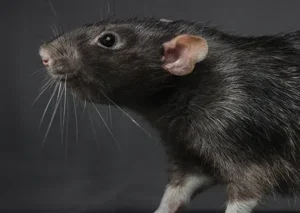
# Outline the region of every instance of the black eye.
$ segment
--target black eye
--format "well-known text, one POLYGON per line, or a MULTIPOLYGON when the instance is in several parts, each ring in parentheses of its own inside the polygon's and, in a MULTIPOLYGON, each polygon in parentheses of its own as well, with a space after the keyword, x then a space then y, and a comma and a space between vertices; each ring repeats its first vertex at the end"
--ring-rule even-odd
POLYGON ((163 56, 165 52, 164 47, 162 45, 160 48, 160 55, 162 55, 163 56))
POLYGON ((115 35, 111 33, 108 33, 103 35, 98 39, 98 43, 99 43, 105 47, 110 48, 114 46, 116 42, 116 40, 117 40, 115 35))

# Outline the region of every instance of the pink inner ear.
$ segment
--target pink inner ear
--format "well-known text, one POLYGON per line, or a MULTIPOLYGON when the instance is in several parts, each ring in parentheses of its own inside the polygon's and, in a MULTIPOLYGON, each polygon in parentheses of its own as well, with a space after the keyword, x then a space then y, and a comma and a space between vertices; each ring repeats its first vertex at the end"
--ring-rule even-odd
POLYGON ((172 42, 168 42, 163 45, 164 49, 164 57, 163 59, 164 63, 173 63, 177 61, 180 58, 184 47, 181 47, 183 46, 179 44, 171 41, 172 42))
POLYGON ((207 43, 203 38, 195 36, 189 35, 180 35, 169 41, 163 44, 164 50, 163 64, 163 68, 167 71, 175 75, 186 75, 192 72, 196 63, 204 59, 207 53, 207 43))
POLYGON ((177 49, 167 49, 164 54, 164 58, 165 56, 164 61, 166 63, 171 63, 177 61, 179 57, 179 53, 175 50, 177 49))
POLYGON ((163 64, 163 68, 169 72, 175 75, 183 75, 188 73, 189 67, 190 66, 188 57, 184 55, 187 54, 188 44, 183 44, 177 41, 173 40, 164 44, 163 43, 164 51, 163 64))

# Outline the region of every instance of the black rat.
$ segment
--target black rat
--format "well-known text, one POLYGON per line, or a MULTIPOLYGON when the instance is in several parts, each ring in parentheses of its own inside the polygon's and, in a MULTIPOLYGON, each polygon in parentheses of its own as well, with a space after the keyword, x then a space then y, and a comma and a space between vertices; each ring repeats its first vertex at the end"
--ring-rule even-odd
POLYGON ((111 101, 123 107, 129 108, 140 114, 159 131, 169 160, 169 180, 159 207, 154 213, 174 213, 186 205, 195 195, 216 184, 223 184, 227 186, 229 198, 226 213, 250 213, 262 199, 269 195, 296 196, 300 188, 300 140, 300 31, 269 36, 248 37, 229 34, 203 24, 186 20, 170 21, 151 18, 134 18, 119 20, 112 17, 93 24, 88 24, 57 36, 41 46, 40 55, 49 73, 55 80, 65 82, 71 93, 93 103, 105 104, 111 101))

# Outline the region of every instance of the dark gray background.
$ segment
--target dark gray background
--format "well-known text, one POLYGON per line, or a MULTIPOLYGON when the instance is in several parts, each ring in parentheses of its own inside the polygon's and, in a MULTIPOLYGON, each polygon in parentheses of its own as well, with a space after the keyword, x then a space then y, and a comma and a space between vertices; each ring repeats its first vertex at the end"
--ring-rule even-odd
MULTIPOLYGON (((117 109, 112 109, 112 119, 110 123, 108 107, 98 106, 99 110, 108 123, 122 150, 120 152, 93 107, 89 105, 82 117, 83 108, 80 104, 77 108, 79 128, 79 137, 76 141, 76 125, 72 99, 69 99, 68 139, 61 141, 60 122, 59 116, 55 117, 51 130, 43 147, 41 146, 53 109, 52 104, 47 112, 43 125, 39 131, 39 122, 51 94, 47 91, 32 108, 31 104, 38 94, 43 74, 30 75, 42 67, 37 50, 42 41, 52 37, 51 24, 62 25, 66 30, 82 24, 99 20, 103 16, 107 14, 107 2, 99 0, 52 0, 55 11, 50 8, 48 1, 43 0, 19 1, 1 1, 1 78, 1 100, 0 111, 1 115, 0 130, 1 137, 0 148, 0 210, 51 210, 56 211, 68 208, 71 212, 98 211, 112 212, 118 209, 129 209, 148 212, 153 212, 158 205, 166 182, 165 163, 164 154, 154 130, 150 129, 139 117, 130 112, 153 136, 149 137, 117 109), (89 120, 88 112, 90 113, 93 124, 89 120), (96 134, 92 134, 95 127, 96 134)), ((119 17, 127 17, 135 14, 176 19, 189 19, 201 21, 208 21, 228 31, 250 35, 269 34, 283 31, 300 30, 300 1, 269 0, 243 1, 226 1, 148 0, 115 0, 115 14, 119 17)), ((224 187, 215 187, 196 198, 187 209, 222 209, 226 200, 224 187)), ((279 199, 265 202, 261 209, 295 210, 300 207, 293 199, 287 200, 279 199)))

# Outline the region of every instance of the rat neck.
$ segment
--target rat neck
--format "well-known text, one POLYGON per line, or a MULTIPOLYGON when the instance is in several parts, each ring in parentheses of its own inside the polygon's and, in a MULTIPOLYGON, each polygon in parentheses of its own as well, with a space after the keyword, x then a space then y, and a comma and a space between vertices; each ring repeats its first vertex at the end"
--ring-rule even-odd
MULTIPOLYGON (((222 91, 222 85, 218 82, 225 76, 218 70, 219 68, 215 64, 221 63, 222 59, 213 54, 213 56, 211 56, 202 62, 197 64, 194 71, 190 74, 185 76, 172 76, 172 86, 162 89, 154 93, 148 93, 148 95, 135 99, 136 101, 132 104, 127 105, 127 107, 141 115, 157 129, 164 134, 170 131, 170 125, 175 124, 179 126, 184 125, 192 119, 194 119, 199 112, 196 109, 204 108, 214 102, 218 96, 216 95, 222 91)), ((173 135, 177 135, 176 131, 173 135)))
POLYGON ((126 104, 126 108, 134 111, 145 118, 150 124, 163 133, 165 133, 169 127, 170 122, 179 118, 183 118, 188 113, 189 103, 192 98, 198 94, 196 92, 199 79, 194 77, 194 75, 187 77, 175 77, 173 80, 173 84, 174 86, 162 89, 154 93, 148 94, 146 97, 144 93, 144 95, 136 99, 132 102, 126 104))

